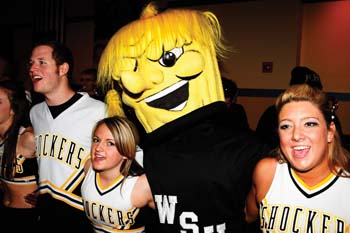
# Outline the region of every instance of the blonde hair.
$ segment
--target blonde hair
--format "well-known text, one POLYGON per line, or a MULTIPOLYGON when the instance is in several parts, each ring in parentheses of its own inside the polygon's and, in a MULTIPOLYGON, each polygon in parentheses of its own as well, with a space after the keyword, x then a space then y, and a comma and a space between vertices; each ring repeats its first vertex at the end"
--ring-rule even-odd
MULTIPOLYGON (((316 88, 314 88, 306 84, 302 84, 298 85, 292 85, 281 94, 277 99, 275 104, 278 115, 285 104, 292 102, 307 101, 311 103, 318 108, 321 112, 327 124, 328 129, 334 118, 334 114, 332 106, 324 92, 316 88)), ((337 166, 350 173, 350 160, 349 153, 342 147, 340 137, 337 131, 336 131, 334 136, 334 140, 329 144, 328 155, 328 163, 330 168, 334 174, 337 174, 337 166)), ((286 161, 280 149, 278 147, 277 151, 277 158, 285 163, 286 161)))
POLYGON ((131 121, 124 117, 115 116, 106 118, 105 118, 97 122, 93 131, 93 134, 99 126, 105 124, 112 134, 115 142, 115 146, 121 155, 126 157, 127 159, 123 161, 120 172, 124 176, 124 180, 130 173, 130 169, 131 165, 135 158, 136 150, 136 146, 139 142, 139 136, 137 130, 135 126, 131 121))

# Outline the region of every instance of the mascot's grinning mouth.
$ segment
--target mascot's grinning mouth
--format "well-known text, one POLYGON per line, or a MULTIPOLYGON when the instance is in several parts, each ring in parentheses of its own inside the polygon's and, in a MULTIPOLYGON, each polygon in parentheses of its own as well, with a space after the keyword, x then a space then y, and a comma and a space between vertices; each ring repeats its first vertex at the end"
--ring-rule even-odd
POLYGON ((186 105, 189 94, 188 80, 183 80, 165 89, 160 92, 145 99, 145 101, 148 105, 152 107, 175 111, 181 111, 185 106, 186 105))

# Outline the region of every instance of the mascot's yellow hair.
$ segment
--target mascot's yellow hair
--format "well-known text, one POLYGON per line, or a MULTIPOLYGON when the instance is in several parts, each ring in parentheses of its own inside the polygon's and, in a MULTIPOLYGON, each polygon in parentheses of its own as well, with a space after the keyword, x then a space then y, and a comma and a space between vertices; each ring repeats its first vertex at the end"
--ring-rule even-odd
MULTIPOLYGON (((200 44, 204 47, 212 47, 218 57, 226 57, 227 52, 230 50, 224 43, 220 26, 218 20, 214 14, 210 12, 204 12, 196 10, 182 9, 169 9, 159 14, 155 4, 151 1, 141 13, 140 19, 128 24, 115 33, 109 41, 100 59, 98 71, 98 83, 106 91, 112 87, 114 80, 120 83, 120 75, 122 67, 129 65, 125 62, 131 62, 132 59, 122 59, 125 58, 132 58, 137 59, 142 55, 146 55, 150 59, 156 60, 160 58, 164 51, 168 51, 176 47, 181 47, 194 41, 200 44)), ((108 108, 112 107, 111 103, 119 100, 111 98, 107 96, 106 101, 108 108)), ((110 109, 110 113, 115 112, 120 112, 120 110, 114 109, 110 109)))
POLYGON ((114 89, 112 89, 108 91, 105 97, 105 101, 107 105, 107 112, 108 116, 121 116, 125 117, 125 113, 124 113, 121 99, 119 93, 114 89))

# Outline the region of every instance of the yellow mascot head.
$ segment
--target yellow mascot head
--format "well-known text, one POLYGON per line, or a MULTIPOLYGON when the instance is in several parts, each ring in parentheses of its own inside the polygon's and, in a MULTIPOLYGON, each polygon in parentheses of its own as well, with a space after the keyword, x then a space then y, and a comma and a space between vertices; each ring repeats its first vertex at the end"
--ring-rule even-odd
MULTIPOLYGON (((221 29, 218 21, 214 13, 183 9, 169 9, 161 13, 158 12, 154 3, 150 3, 143 11, 139 19, 123 27, 112 36, 101 56, 99 64, 98 79, 98 84, 106 89, 116 84, 120 86, 122 102, 133 108, 140 122, 148 133, 199 108, 217 101, 224 101, 224 97, 220 73, 218 67, 217 57, 224 57, 228 50, 223 41, 221 29)), ((114 91, 107 94, 106 101, 111 114, 122 114, 120 99, 114 91)))

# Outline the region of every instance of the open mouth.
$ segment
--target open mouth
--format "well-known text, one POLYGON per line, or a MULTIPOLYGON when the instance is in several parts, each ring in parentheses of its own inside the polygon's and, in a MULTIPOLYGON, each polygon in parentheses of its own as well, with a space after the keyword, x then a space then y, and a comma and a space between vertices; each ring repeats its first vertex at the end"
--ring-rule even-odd
POLYGON ((32 81, 37 81, 42 79, 42 77, 37 75, 36 75, 32 77, 32 81))
POLYGON ((187 102, 189 94, 189 89, 188 80, 181 80, 175 84, 145 99, 145 102, 150 106, 156 108, 164 109, 172 111, 181 111, 185 106, 187 102))

